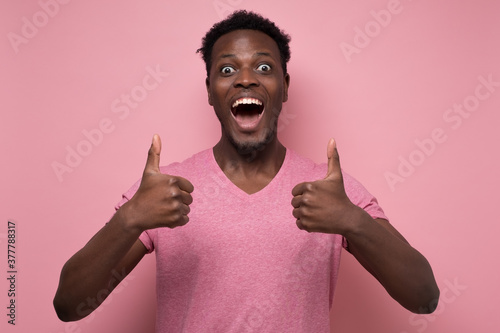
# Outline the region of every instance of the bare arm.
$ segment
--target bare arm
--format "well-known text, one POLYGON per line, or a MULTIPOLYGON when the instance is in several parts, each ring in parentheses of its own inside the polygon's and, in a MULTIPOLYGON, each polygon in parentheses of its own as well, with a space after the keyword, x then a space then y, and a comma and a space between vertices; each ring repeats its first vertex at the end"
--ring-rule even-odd
POLYGON ((192 198, 190 194, 193 190, 193 185, 187 180, 183 178, 162 174, 159 169, 159 163, 161 148, 161 142, 159 137, 155 135, 148 154, 148 158, 139 189, 131 199, 122 206, 108 223, 79 251, 64 265, 61 273, 59 285, 53 303, 58 316, 62 321, 69 321, 78 320, 86 316, 98 307, 123 278, 134 268, 147 252, 142 242, 138 239, 141 233, 146 230, 162 227, 172 228, 184 225, 189 221, 188 214, 192 198))
POLYGON ((432 313, 437 305, 440 292, 435 280, 431 267, 425 257, 412 247, 408 243, 386 220, 380 219, 374 220, 362 210, 358 219, 359 226, 352 231, 345 235, 349 245, 348 249, 365 268, 380 282, 392 297, 407 309, 415 313, 432 313))
POLYGON ((439 297, 439 291, 431 267, 425 257, 412 247, 408 243, 386 220, 380 219, 375 220, 362 209, 351 202, 345 192, 338 154, 334 141, 330 141, 327 151, 328 159, 328 171, 325 178, 317 181, 298 184, 292 191, 294 198, 292 199, 293 213, 299 228, 311 232, 317 232, 341 234, 348 240, 349 250, 356 258, 384 287, 393 298, 410 311, 417 313, 429 313, 434 311, 439 297))
POLYGON ((122 279, 126 277, 143 257, 146 253, 146 249, 138 238, 139 234, 124 227, 121 218, 121 210, 79 251, 69 259, 62 269, 59 285, 54 300, 54 307, 59 318, 64 321, 70 321, 82 319, 93 311, 112 291, 122 279))

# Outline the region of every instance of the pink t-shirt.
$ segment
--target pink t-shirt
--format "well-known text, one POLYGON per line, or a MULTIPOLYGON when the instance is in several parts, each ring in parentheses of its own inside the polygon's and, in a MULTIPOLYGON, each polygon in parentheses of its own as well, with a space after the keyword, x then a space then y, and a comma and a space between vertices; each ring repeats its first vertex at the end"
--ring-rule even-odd
MULTIPOLYGON (((259 192, 249 195, 233 184, 224 174, 215 161, 212 148, 196 154, 182 163, 176 163, 160 168, 162 172, 186 178, 194 185, 189 224, 174 229, 160 228, 145 231, 139 238, 150 252, 155 251, 157 263, 157 305, 156 332, 160 333, 241 332, 329 332, 329 313, 333 299, 344 238, 339 235, 310 233, 298 229, 292 214, 292 188, 300 182, 322 179, 326 175, 327 163, 318 165, 288 149, 282 167, 272 181, 259 192)), ((374 197, 358 182, 347 174, 343 173, 346 192, 351 201, 364 209, 374 218, 386 218, 374 197)), ((117 208, 132 197, 140 185, 138 181, 123 197, 117 208)))

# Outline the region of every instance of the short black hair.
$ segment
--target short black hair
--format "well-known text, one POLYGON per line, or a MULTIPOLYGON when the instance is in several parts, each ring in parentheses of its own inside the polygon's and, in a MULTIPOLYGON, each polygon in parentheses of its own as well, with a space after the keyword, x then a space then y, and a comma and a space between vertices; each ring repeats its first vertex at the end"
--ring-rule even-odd
POLYGON ((233 31, 247 29, 260 31, 271 37, 277 44, 280 54, 280 59, 284 74, 287 74, 287 64, 290 59, 291 53, 289 45, 291 37, 275 25, 275 23, 257 13, 251 12, 244 10, 239 10, 234 12, 225 19, 215 24, 211 28, 202 39, 202 47, 196 51, 201 54, 206 66, 207 76, 208 78, 212 62, 212 50, 215 43, 221 36, 233 31))

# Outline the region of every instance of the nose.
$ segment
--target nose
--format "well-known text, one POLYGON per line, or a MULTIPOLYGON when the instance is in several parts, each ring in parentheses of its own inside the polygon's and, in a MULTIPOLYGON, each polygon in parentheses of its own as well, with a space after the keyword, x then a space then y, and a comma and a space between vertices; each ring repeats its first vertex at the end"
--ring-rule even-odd
POLYGON ((258 79, 256 75, 257 75, 252 68, 240 68, 236 76, 233 84, 235 87, 239 87, 248 88, 252 86, 257 86, 260 84, 259 83, 258 79))

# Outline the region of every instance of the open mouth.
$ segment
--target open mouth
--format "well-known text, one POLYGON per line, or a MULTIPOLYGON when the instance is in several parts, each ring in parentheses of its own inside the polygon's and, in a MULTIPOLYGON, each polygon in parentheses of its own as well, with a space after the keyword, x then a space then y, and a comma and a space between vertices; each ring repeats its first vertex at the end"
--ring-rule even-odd
POLYGON ((258 99, 245 97, 246 98, 241 98, 235 101, 231 107, 231 113, 233 117, 239 125, 243 128, 250 129, 257 126, 262 115, 264 110, 264 106, 262 102, 258 99))

